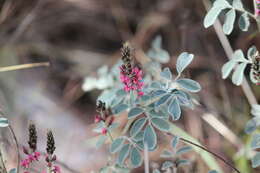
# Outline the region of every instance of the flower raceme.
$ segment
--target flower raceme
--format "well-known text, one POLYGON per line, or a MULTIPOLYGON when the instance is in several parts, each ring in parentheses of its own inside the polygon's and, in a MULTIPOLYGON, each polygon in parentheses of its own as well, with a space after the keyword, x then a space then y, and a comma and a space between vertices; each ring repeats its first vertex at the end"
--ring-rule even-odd
POLYGON ((130 48, 128 43, 125 43, 122 48, 121 50, 122 52, 122 57, 123 65, 120 66, 120 79, 121 81, 124 85, 124 90, 127 92, 133 91, 137 91, 138 95, 138 96, 142 96, 144 94, 142 91, 143 85, 144 85, 142 77, 143 73, 142 70, 137 67, 133 67, 132 63, 132 59, 131 48, 130 48))

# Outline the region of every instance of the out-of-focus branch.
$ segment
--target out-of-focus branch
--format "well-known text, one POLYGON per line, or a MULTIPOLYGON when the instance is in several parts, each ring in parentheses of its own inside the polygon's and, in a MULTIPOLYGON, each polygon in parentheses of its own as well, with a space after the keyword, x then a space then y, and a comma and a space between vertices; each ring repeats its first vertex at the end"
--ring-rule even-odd
MULTIPOLYGON (((214 28, 217 35, 227 56, 229 60, 230 59, 231 59, 233 52, 234 52, 231 46, 231 45, 228 40, 222 29, 222 27, 220 21, 219 22, 218 18, 214 24, 214 28)), ((244 78, 243 82, 241 86, 244 93, 247 98, 247 99, 250 104, 250 105, 257 104, 257 101, 252 90, 249 85, 247 80, 244 78)), ((206 9, 208 10, 210 7, 210 2, 207 0, 203 0, 203 3, 206 9)))

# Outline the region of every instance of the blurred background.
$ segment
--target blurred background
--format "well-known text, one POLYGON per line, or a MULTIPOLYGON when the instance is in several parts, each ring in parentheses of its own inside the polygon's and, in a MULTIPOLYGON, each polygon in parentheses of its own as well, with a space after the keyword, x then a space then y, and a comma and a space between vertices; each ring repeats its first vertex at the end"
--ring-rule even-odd
MULTIPOLYGON (((251 162, 247 160, 247 154, 237 152, 249 145, 250 139, 244 132, 244 127, 250 116, 250 107, 240 87, 235 87, 229 79, 221 80, 221 67, 227 60, 225 53, 212 27, 206 30, 203 26, 203 19, 206 13, 202 0, 54 0, 0 0, 0 67, 27 63, 42 62, 50 62, 50 66, 11 72, 0 73, 0 107, 7 115, 21 145, 27 145, 27 129, 30 119, 37 125, 39 133, 40 150, 45 151, 45 137, 47 129, 52 129, 56 140, 56 153, 62 165, 62 172, 85 173, 97 170, 106 164, 108 157, 106 147, 96 149, 87 145, 86 141, 96 135, 92 131, 95 112, 96 99, 100 91, 83 92, 82 85, 85 77, 96 74, 96 69, 105 64, 112 66, 120 57, 120 48, 123 42, 130 40, 135 48, 146 52, 154 38, 158 35, 162 35, 163 47, 171 54, 171 59, 167 66, 174 70, 177 56, 184 50, 195 54, 195 58, 186 75, 199 82, 203 89, 197 96, 201 105, 193 111, 185 110, 182 118, 177 124, 210 149, 230 161, 234 161, 235 165, 246 172, 257 173, 259 169, 251 170, 251 162), (202 117, 209 113, 225 124, 229 131, 224 131, 222 127, 202 117)), ((237 27, 228 38, 233 48, 246 50, 254 43, 259 49, 260 39, 259 34, 255 33, 256 29, 254 23, 247 32, 241 32, 237 27)), ((8 153, 8 169, 16 165, 15 148, 12 140, 7 140, 10 132, 4 132, 4 144, 8 153)), ((198 172, 207 172, 207 167, 194 152, 191 157, 195 158, 192 166, 197 168, 198 172)), ((253 9, 251 0, 243 0, 247 9, 253 9)), ((259 101, 260 91, 256 85, 251 85, 259 101)), ((231 169, 219 162, 226 173, 231 169)), ((144 172, 140 169, 133 172, 144 172)), ((154 157, 150 160, 159 160, 154 157)))

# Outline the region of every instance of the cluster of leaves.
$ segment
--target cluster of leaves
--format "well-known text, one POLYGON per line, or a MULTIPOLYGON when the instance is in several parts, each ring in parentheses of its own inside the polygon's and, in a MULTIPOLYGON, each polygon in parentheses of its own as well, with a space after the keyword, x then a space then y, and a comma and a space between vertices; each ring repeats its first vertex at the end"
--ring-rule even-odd
POLYGON ((223 32, 228 35, 229 34, 233 31, 236 18, 236 14, 237 12, 242 13, 239 18, 238 21, 239 28, 243 31, 247 31, 250 25, 249 16, 254 18, 254 16, 249 12, 245 10, 241 1, 242 0, 234 0, 232 1, 234 2, 230 3, 226 0, 216 0, 213 4, 212 8, 210 9, 204 19, 204 27, 207 28, 213 25, 216 20, 221 13, 221 12, 225 12, 225 20, 223 26, 223 32))
POLYGON ((251 65, 250 75, 250 79, 253 83, 257 83, 260 81, 257 81, 254 77, 254 70, 252 67, 252 66, 255 56, 257 56, 258 52, 255 46, 253 46, 247 50, 247 57, 246 59, 241 49, 235 51, 230 60, 223 65, 222 70, 222 78, 225 79, 229 76, 232 70, 234 69, 234 72, 232 76, 232 82, 236 85, 241 85, 243 81, 244 74, 245 68, 246 70, 247 65, 251 65))
POLYGON ((148 151, 154 151, 157 147, 157 138, 159 131, 164 132, 168 132, 170 127, 169 124, 170 118, 173 120, 178 120, 181 115, 181 106, 193 107, 190 92, 198 92, 201 87, 197 82, 186 78, 179 79, 181 73, 191 62, 193 58, 193 54, 182 53, 178 58, 176 67, 179 75, 173 80, 172 74, 169 68, 165 68, 160 74, 160 80, 156 81, 151 81, 144 90, 145 94, 142 98, 138 98, 131 92, 128 101, 127 96, 123 96, 124 99, 116 106, 111 108, 115 114, 127 109, 128 110, 128 119, 133 121, 132 125, 129 130, 129 136, 121 136, 114 140, 110 148, 110 153, 118 153, 117 163, 121 165, 124 164, 125 160, 129 157, 130 165, 135 168, 140 166, 142 163, 142 158, 141 151, 144 150, 144 145, 147 144, 148 151))
MULTIPOLYGON (((223 27, 223 32, 226 34, 230 34, 233 30, 236 17, 236 12, 242 13, 238 20, 239 28, 243 31, 247 31, 250 25, 249 17, 251 17, 256 20, 257 20, 256 16, 249 12, 245 10, 241 1, 242 0, 233 0, 232 4, 225 0, 216 0, 204 19, 204 24, 205 28, 206 28, 214 24, 221 12, 225 11, 225 21, 223 27)), ((255 46, 253 46, 248 49, 247 54, 247 59, 241 50, 236 50, 229 61, 223 65, 222 70, 222 78, 225 79, 229 76, 232 70, 234 69, 234 72, 232 76, 232 80, 233 84, 237 85, 241 85, 243 81, 245 69, 249 65, 251 66, 250 71, 250 79, 252 83, 259 85, 259 64, 258 60, 259 54, 255 46)), ((251 113, 254 117, 246 123, 245 132, 249 134, 253 133, 260 124, 260 105, 252 105, 251 113)), ((260 134, 254 134, 251 146, 252 149, 260 149, 260 134)), ((260 152, 257 152, 252 159, 252 167, 254 168, 260 166, 260 152)))
MULTIPOLYGON (((110 152, 117 155, 116 161, 116 165, 121 168, 127 166, 132 168, 136 168, 142 165, 143 160, 142 153, 146 145, 148 151, 155 151, 158 147, 157 141, 158 133, 166 133, 171 129, 169 124, 171 120, 177 121, 181 116, 181 107, 193 108, 193 98, 191 94, 200 91, 201 88, 199 83, 193 80, 186 78, 181 78, 183 70, 192 62, 194 55, 186 52, 180 54, 176 64, 177 74, 173 75, 169 68, 165 68, 161 71, 161 63, 165 63, 169 61, 169 53, 161 48, 161 37, 156 37, 155 41, 153 41, 151 49, 148 52, 148 56, 150 57, 150 61, 143 65, 145 72, 144 80, 145 86, 143 89, 144 95, 139 98, 135 92, 128 93, 123 90, 123 85, 117 81, 113 87, 109 87, 97 98, 107 105, 115 116, 119 115, 123 112, 128 111, 128 124, 126 127, 126 132, 111 141, 110 152)), ((108 129, 107 135, 101 135, 98 140, 97 146, 103 145, 115 126, 111 129, 108 129)), ((99 132, 102 128, 107 126, 104 122, 100 122, 94 130, 94 131, 99 132)), ((178 150, 179 153, 184 152, 185 148, 178 150)), ((119 70, 120 62, 115 65, 119 70)), ((119 80, 116 77, 114 79, 119 80)))
POLYGON ((175 170, 175 172, 176 172, 178 168, 184 165, 186 165, 190 163, 190 161, 179 157, 186 153, 192 150, 193 149, 189 146, 184 146, 180 148, 177 148, 179 141, 179 137, 176 136, 172 139, 171 144, 171 150, 163 150, 163 151, 160 156, 162 158, 167 159, 167 160, 163 162, 160 169, 155 169, 154 168, 153 173, 161 173, 161 171, 171 171, 175 170))
MULTIPOLYGON (((251 111, 252 116, 253 114, 253 118, 247 122, 245 129, 245 131, 247 134, 251 134, 257 130, 257 126, 258 128, 260 125, 260 105, 253 105, 251 111)), ((254 150, 260 149, 260 134, 256 132, 257 133, 254 133, 252 137, 251 148, 254 150)), ((252 167, 255 168, 259 166, 260 166, 260 152, 257 152, 252 159, 252 167)))

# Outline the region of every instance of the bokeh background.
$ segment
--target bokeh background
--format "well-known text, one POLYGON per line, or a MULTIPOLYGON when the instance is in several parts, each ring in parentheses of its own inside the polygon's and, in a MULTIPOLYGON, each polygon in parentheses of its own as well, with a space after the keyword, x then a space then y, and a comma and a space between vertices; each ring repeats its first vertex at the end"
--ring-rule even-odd
MULTIPOLYGON (((202 0, 54 0, 0 0, 0 67, 6 66, 37 62, 50 62, 50 66, 11 72, 0 73, 0 106, 10 120, 21 146, 27 143, 27 125, 31 120, 37 125, 39 132, 40 151, 45 151, 45 137, 47 129, 52 129, 55 136, 57 149, 56 153, 61 164, 63 172, 86 173, 97 170, 107 163, 108 158, 106 146, 98 150, 88 145, 87 140, 96 135, 92 130, 95 113, 96 98, 101 91, 83 92, 82 87, 85 76, 96 75, 96 69, 105 64, 112 66, 120 57, 120 48, 123 42, 130 40, 135 48, 146 52, 155 36, 162 35, 163 48, 170 52, 171 59, 167 66, 174 70, 177 56, 184 51, 192 52, 196 56, 186 75, 199 82, 203 89, 198 95, 198 99, 201 105, 193 111, 185 110, 181 120, 177 124, 213 151, 219 154, 243 170, 256 173, 259 169, 252 170, 245 154, 237 153, 250 144, 250 138, 243 131, 245 125, 250 116, 250 107, 240 87, 235 87, 229 79, 225 81, 221 79, 221 67, 227 60, 225 53, 212 27, 206 30, 203 26, 203 19, 206 13, 202 0), (213 121, 208 122, 202 117, 208 114, 213 115, 228 128, 228 132, 213 121)), ((259 48, 260 38, 253 23, 248 32, 241 32, 237 27, 228 38, 233 48, 247 50, 253 43, 259 48)), ((15 149, 13 141, 8 138, 10 133, 1 131, 4 135, 1 141, 6 148, 9 157, 7 161, 9 169, 16 164, 15 149)), ((192 166, 197 168, 198 172, 207 172, 208 168, 195 153, 189 157, 193 158, 192 166)), ((251 85, 259 101, 260 95, 259 86, 251 85)), ((252 1, 244 0, 244 4, 248 9, 252 9, 252 1)), ((231 172, 230 168, 219 162, 226 172, 231 172)), ((154 155, 151 160, 159 160, 154 155)), ((144 172, 140 169, 133 172, 144 172)))

